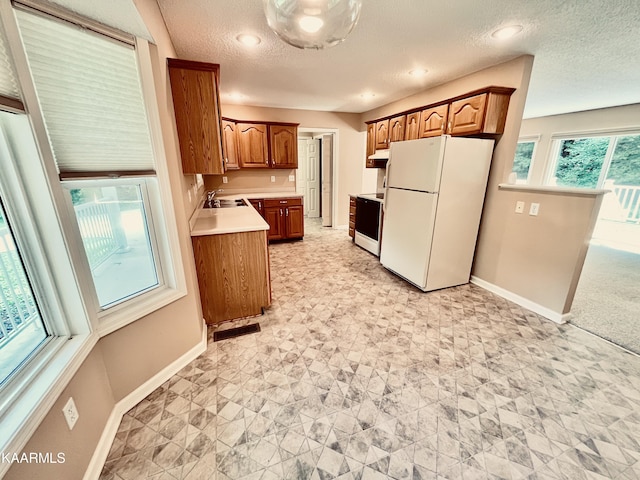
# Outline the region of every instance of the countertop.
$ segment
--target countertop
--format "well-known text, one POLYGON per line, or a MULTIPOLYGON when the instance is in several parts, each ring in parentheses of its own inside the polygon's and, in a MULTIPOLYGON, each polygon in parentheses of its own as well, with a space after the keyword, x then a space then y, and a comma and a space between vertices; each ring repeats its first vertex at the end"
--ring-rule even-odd
MULTIPOLYGON (((230 208, 206 208, 200 207, 195 211, 190 220, 191 236, 199 236, 265 230, 269 230, 269 225, 258 212, 250 204, 246 206, 230 208)), ((255 193, 239 193, 220 195, 216 198, 225 199, 236 199, 241 198, 246 200, 253 199, 276 198, 300 198, 304 195, 293 192, 257 192, 255 193)), ((200 200, 200 205, 204 205, 204 198, 200 200)))

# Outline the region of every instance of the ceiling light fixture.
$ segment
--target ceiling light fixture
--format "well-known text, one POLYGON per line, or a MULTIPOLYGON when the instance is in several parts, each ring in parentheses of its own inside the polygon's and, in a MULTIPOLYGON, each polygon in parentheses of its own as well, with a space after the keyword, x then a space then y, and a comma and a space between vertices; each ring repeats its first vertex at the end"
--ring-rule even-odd
POLYGON ((360 97, 366 100, 367 100, 371 99, 375 97, 375 94, 371 92, 364 92, 360 94, 360 97))
POLYGON ((250 34, 241 34, 236 37, 236 40, 246 46, 252 47, 257 45, 261 43, 261 39, 258 36, 250 34))
POLYGON ((512 37, 520 33, 523 29, 522 25, 511 25, 509 26, 502 27, 494 31, 491 35, 492 37, 500 40, 504 40, 512 37))
POLYGON ((344 40, 354 28, 359 19, 362 0, 263 0, 265 14, 269 27, 285 42, 295 47, 303 49, 321 49, 335 46, 344 40))

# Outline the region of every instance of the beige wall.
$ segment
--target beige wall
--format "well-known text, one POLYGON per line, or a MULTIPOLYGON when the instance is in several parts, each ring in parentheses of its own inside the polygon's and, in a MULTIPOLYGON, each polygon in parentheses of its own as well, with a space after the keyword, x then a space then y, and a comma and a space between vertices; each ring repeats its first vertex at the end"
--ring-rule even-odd
MULTIPOLYGON (((365 144, 366 134, 359 114, 339 113, 303 110, 282 109, 224 104, 222 108, 222 114, 227 117, 239 120, 250 120, 284 122, 299 123, 301 128, 320 129, 337 129, 337 157, 334 161, 334 166, 337 170, 336 174, 337 184, 333 186, 336 193, 336 227, 348 225, 349 193, 362 193, 362 181, 365 164, 365 144)), ((267 185, 264 178, 256 178, 260 183, 245 183, 247 188, 258 189, 267 185)), ((245 171, 243 170, 237 174, 242 177, 245 171)))
POLYGON ((14 464, 4 477, 8 480, 41 479, 79 479, 83 476, 115 404, 193 348, 202 340, 203 323, 187 218, 195 206, 189 202, 189 191, 196 178, 182 175, 170 93, 167 89, 166 57, 175 55, 155 0, 136 0, 136 4, 158 47, 152 48, 154 77, 164 144, 168 161, 174 208, 177 221, 181 254, 185 272, 188 294, 175 302, 102 338, 73 378, 28 443, 24 451, 49 452, 64 452, 68 459, 63 465, 14 464), (79 419, 73 431, 69 431, 61 411, 69 396, 73 396, 79 411, 79 419))
POLYGON ((474 269, 474 276, 522 297, 557 314, 555 320, 559 320, 561 315, 569 312, 597 216, 602 196, 552 193, 539 191, 501 190, 494 198, 491 215, 486 215, 483 221, 482 252, 478 252, 474 269), (533 217, 528 214, 532 202, 539 203, 539 214, 533 217), (525 201, 525 211, 521 214, 515 213, 516 201, 525 201))
POLYGON ((617 130, 634 129, 640 132, 640 104, 629 105, 551 116, 528 119, 523 120, 520 132, 520 136, 538 136, 539 140, 534 155, 529 182, 533 185, 541 185, 544 180, 547 160, 550 154, 552 135, 591 132, 602 130, 617 130))
POLYGON ((110 387, 109 380, 102 358, 102 353, 98 344, 92 351, 40 425, 23 450, 25 452, 46 453, 51 452, 55 459, 59 453, 65 453, 65 462, 58 464, 14 464, 5 475, 4 480, 24 480, 81 479, 115 403, 110 387), (69 431, 62 413, 62 408, 70 396, 73 397, 79 413, 79 418, 73 431, 69 431))
POLYGON ((295 192, 296 186, 295 178, 296 170, 286 169, 261 169, 251 169, 233 170, 226 172, 225 176, 215 175, 208 175, 204 177, 205 183, 205 190, 224 189, 223 193, 254 192, 295 192), (289 180, 289 175, 294 175, 294 181, 289 180), (223 183, 223 177, 227 178, 228 183, 223 183))

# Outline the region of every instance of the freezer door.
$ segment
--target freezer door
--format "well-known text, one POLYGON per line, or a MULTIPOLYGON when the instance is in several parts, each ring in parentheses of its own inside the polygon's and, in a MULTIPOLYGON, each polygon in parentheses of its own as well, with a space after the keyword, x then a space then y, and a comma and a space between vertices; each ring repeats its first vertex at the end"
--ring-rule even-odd
POLYGON ((433 233, 434 221, 438 195, 408 190, 388 188, 386 194, 380 260, 383 266, 403 277, 420 288, 425 290, 433 233))
POLYGON ((429 192, 439 192, 443 156, 447 137, 443 136, 415 140, 391 143, 390 156, 387 169, 387 183, 389 187, 429 192))

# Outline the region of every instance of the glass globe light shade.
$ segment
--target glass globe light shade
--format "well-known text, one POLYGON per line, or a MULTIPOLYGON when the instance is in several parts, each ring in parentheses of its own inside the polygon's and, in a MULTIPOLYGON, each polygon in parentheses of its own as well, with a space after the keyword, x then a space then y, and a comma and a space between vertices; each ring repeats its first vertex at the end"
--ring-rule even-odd
POLYGON ((270 28, 283 40, 292 46, 303 49, 321 49, 334 46, 343 41, 355 26, 359 18, 362 0, 263 0, 266 19, 270 28))

